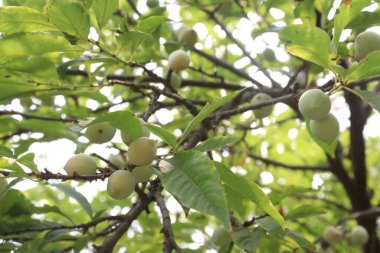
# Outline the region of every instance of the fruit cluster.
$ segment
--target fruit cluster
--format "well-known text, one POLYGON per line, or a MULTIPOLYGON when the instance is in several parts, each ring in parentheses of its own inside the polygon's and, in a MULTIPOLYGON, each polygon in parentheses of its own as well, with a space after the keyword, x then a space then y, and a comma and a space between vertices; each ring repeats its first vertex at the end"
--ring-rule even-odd
MULTIPOLYGON (((116 199, 121 199, 126 198, 134 191, 136 183, 146 182, 153 174, 153 169, 149 166, 156 157, 156 144, 154 140, 148 138, 150 134, 149 130, 144 126, 142 121, 139 137, 134 137, 126 133, 122 133, 122 139, 125 144, 129 146, 127 155, 127 159, 117 156, 110 156, 110 162, 119 168, 110 175, 107 185, 107 191, 110 196, 116 199), (132 170, 133 171, 125 170, 127 163, 132 170)), ((97 165, 95 161, 91 156, 84 154, 77 154, 70 158, 66 163, 64 169, 68 175, 72 175, 76 174, 85 176, 88 175, 94 175, 97 169, 97 165)), ((103 122, 88 126, 85 132, 85 136, 89 139, 91 143, 104 143, 110 141, 113 137, 116 131, 108 122, 103 122)))
POLYGON ((328 144, 332 144, 337 138, 339 134, 339 123, 334 115, 330 113, 331 106, 331 102, 329 96, 325 94, 322 90, 318 89, 310 89, 303 93, 299 100, 298 107, 303 116, 310 119, 310 129, 313 135, 318 139, 323 142, 328 144))

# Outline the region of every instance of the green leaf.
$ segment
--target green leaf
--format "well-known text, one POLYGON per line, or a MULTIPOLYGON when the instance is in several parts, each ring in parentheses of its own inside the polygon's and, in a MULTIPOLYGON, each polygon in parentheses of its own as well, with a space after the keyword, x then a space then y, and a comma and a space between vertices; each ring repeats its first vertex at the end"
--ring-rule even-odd
POLYGON ((171 20, 163 16, 151 16, 139 22, 135 29, 137 31, 150 34, 154 33, 160 26, 162 24, 171 20))
POLYGON ((16 160, 18 163, 23 165, 27 167, 33 171, 38 171, 37 165, 34 163, 34 159, 35 157, 34 153, 28 153, 20 157, 16 160))
POLYGON ((352 29, 359 33, 365 30, 369 27, 376 26, 380 25, 380 11, 378 10, 377 10, 373 12, 365 11, 361 12, 356 15, 355 19, 350 20, 346 27, 348 29, 352 29))
POLYGON ((233 92, 225 96, 214 101, 210 104, 205 105, 202 109, 193 119, 186 128, 183 133, 174 150, 177 150, 182 143, 187 137, 194 128, 196 127, 213 112, 220 107, 224 105, 230 101, 234 98, 241 92, 244 90, 240 90, 240 91, 233 92))
POLYGON ((295 241, 300 247, 305 249, 314 250, 315 248, 314 244, 307 240, 306 238, 299 234, 295 232, 291 231, 290 230, 287 236, 295 241))
POLYGON ((324 213, 324 211, 321 207, 317 207, 314 205, 303 205, 301 206, 296 208, 287 213, 284 218, 287 220, 293 220, 306 217, 319 215, 324 213))
POLYGON ((272 217, 284 228, 287 226, 283 218, 270 201, 266 194, 263 191, 257 184, 239 175, 237 175, 232 172, 224 165, 220 163, 215 163, 216 167, 218 170, 222 181, 231 188, 246 198, 254 203, 272 217))
POLYGON ((198 211, 210 214, 220 219, 226 228, 231 228, 226 201, 223 189, 220 184, 218 173, 210 160, 199 152, 191 150, 188 150, 177 154, 172 158, 166 161, 171 164, 172 168, 170 171, 161 175, 162 182, 166 190, 176 196, 182 204, 198 211))
POLYGON ((112 126, 124 132, 124 131, 129 133, 127 134, 133 137, 137 137, 140 136, 141 126, 140 122, 131 112, 127 111, 117 111, 115 112, 108 113, 106 114, 101 116, 94 120, 89 124, 86 126, 90 126, 101 122, 109 122, 111 126, 112 126))
POLYGON ((71 232, 71 229, 60 229, 58 230, 53 230, 46 233, 42 239, 41 244, 40 242, 39 249, 42 250, 43 250, 46 245, 54 241, 60 239, 58 238, 66 237, 69 232, 71 232))
POLYGON ((301 19, 304 25, 311 26, 311 27, 315 26, 316 22, 316 14, 314 6, 314 0, 308 0, 298 3, 297 7, 296 7, 294 12, 296 17, 301 19))
POLYGON ((338 142, 338 140, 334 140, 334 142, 330 144, 324 142, 320 140, 316 137, 314 135, 311 130, 310 125, 310 119, 306 118, 305 117, 305 121, 307 129, 309 134, 312 138, 317 144, 319 146, 327 153, 332 156, 336 155, 335 154, 335 149, 338 142))
POLYGON ((257 249, 260 244, 261 240, 265 235, 265 231, 259 227, 252 230, 248 228, 245 228, 238 231, 234 232, 232 238, 233 238, 236 245, 240 248, 250 253, 255 253, 257 249))
POLYGON ((241 194, 233 189, 227 185, 224 185, 224 189, 226 193, 226 197, 228 204, 229 208, 238 213, 241 218, 244 218, 246 213, 247 213, 247 206, 245 202, 247 200, 241 194))
POLYGON ((58 29, 53 25, 48 22, 48 17, 42 13, 36 10, 23 6, 5 6, 0 8, 0 32, 7 34, 22 32, 47 31, 52 31, 58 29))
POLYGON ((273 204, 277 204, 281 202, 284 198, 295 195, 295 194, 312 192, 316 192, 317 191, 311 188, 310 188, 295 186, 291 186, 289 187, 283 188, 282 191, 277 191, 273 190, 270 194, 269 192, 270 201, 271 200, 273 204))
POLYGON ((96 17, 99 27, 103 27, 108 21, 109 19, 112 15, 115 10, 118 9, 119 5, 119 0, 94 0, 91 6, 95 13, 96 17))
POLYGON ((258 219, 255 221, 260 227, 266 231, 272 236, 278 239, 284 238, 285 237, 287 233, 276 220, 270 217, 265 217, 267 218, 258 219))
POLYGON ((130 57, 132 56, 135 51, 143 42, 148 41, 153 41, 153 36, 147 33, 136 31, 129 31, 119 36, 116 38, 117 44, 116 56, 117 55, 124 54, 128 54, 129 52, 130 57))
POLYGON ((329 50, 330 40, 329 36, 325 31, 321 29, 316 27, 312 27, 304 25, 290 25, 283 28, 280 32, 280 39, 285 43, 286 49, 289 53, 299 57, 305 60, 312 62, 325 68, 326 68, 330 65, 329 50))
POLYGON ((353 93, 358 96, 365 102, 372 106, 376 111, 380 113, 380 93, 376 92, 369 91, 365 90, 351 89, 347 87, 343 87, 347 90, 353 93))
POLYGON ((220 149, 224 147, 229 144, 231 144, 238 141, 241 138, 234 136, 214 136, 216 137, 212 137, 201 143, 192 149, 202 152, 205 152, 211 150, 215 150, 220 149))
POLYGON ((15 58, 19 57, 28 56, 39 55, 52 52, 60 52, 72 49, 67 40, 59 36, 46 33, 18 33, 5 36, 0 38, 0 63, 4 63, 15 58))
POLYGON ((344 1, 337 11, 334 18, 334 34, 333 39, 331 44, 331 48, 333 53, 337 54, 338 50, 338 46, 340 37, 343 30, 351 20, 354 20, 355 18, 360 12, 363 8, 371 4, 371 0, 354 0, 356 1, 352 1, 348 4, 344 1))
POLYGON ((92 217, 92 209, 90 204, 86 198, 80 193, 70 186, 62 184, 51 184, 51 186, 56 187, 67 195, 73 198, 80 204, 90 217, 92 217))
POLYGON ((12 150, 2 145, 0 145, 0 156, 11 158, 15 158, 15 155, 14 155, 12 150))
POLYGON ((83 40, 87 40, 90 29, 90 18, 87 12, 81 4, 80 2, 72 0, 50 0, 46 8, 46 12, 49 18, 49 21, 64 32, 76 37, 78 37, 83 40))
POLYGON ((349 69, 346 75, 346 79, 349 81, 354 81, 373 76, 378 75, 380 74, 380 50, 377 50, 372 52, 368 54, 366 58, 359 62, 359 64, 355 65, 349 69))
POLYGON ((161 138, 164 142, 168 144, 172 147, 174 148, 175 147, 177 143, 176 138, 174 135, 163 128, 159 127, 155 125, 149 124, 145 124, 146 127, 154 134, 161 138))

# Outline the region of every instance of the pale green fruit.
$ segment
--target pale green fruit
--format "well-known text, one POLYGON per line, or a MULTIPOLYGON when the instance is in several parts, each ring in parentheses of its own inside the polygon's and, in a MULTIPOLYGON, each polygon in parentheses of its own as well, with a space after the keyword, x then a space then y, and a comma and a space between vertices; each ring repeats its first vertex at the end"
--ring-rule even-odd
POLYGON ((340 242, 342 240, 343 236, 342 231, 337 228, 333 226, 330 226, 325 229, 323 234, 323 238, 329 245, 333 245, 340 242))
POLYGON ((365 245, 368 241, 369 239, 369 235, 367 231, 363 226, 357 225, 351 231, 351 236, 350 240, 352 244, 353 245, 357 246, 361 246, 365 245))
POLYGON ((181 76, 174 72, 172 72, 172 74, 170 78, 170 84, 173 88, 178 89, 181 85, 182 80, 181 76))
POLYGON ((110 162, 116 166, 121 169, 125 168, 126 164, 126 162, 123 156, 119 154, 117 155, 111 154, 108 159, 110 162))
POLYGON ((159 5, 159 1, 157 0, 147 0, 146 5, 150 8, 158 7, 159 5))
POLYGON ((326 143, 331 144, 338 137, 339 133, 339 123, 335 116, 333 114, 329 113, 327 116, 322 119, 318 120, 311 120, 310 123, 310 129, 314 136, 318 139, 326 143))
POLYGON ((141 167, 137 167, 132 170, 132 174, 134 175, 136 182, 137 183, 142 183, 148 181, 149 179, 153 174, 153 169, 149 166, 143 166, 141 167))
POLYGON ((118 170, 114 172, 113 172, 109 178, 108 180, 107 187, 107 191, 110 196, 116 199, 122 199, 126 198, 132 194, 134 190, 136 182, 134 177, 132 173, 128 171, 124 170, 118 170))
POLYGON ((327 116, 330 111, 331 107, 331 102, 329 96, 325 94, 322 90, 318 89, 310 89, 303 93, 299 100, 298 107, 303 116, 313 120, 318 120, 323 118, 327 116))
POLYGON ((156 157, 156 153, 157 151, 156 146, 156 142, 153 140, 146 137, 139 137, 130 144, 128 151, 128 159, 129 163, 139 166, 146 166, 150 164, 156 157))
POLYGON ((32 105, 33 105, 33 101, 32 98, 28 97, 20 97, 22 98, 18 98, 20 99, 20 103, 23 107, 28 108, 32 105))
MULTIPOLYGON (((267 105, 269 106, 265 106, 258 109, 253 110, 253 113, 256 115, 254 116, 258 119, 261 119, 266 117, 270 115, 273 110, 273 105, 267 105)), ((253 106, 254 105, 259 104, 272 99, 272 97, 267 94, 263 93, 258 93, 252 98, 251 102, 253 106)))
POLYGON ((185 27, 182 28, 178 30, 178 41, 183 43, 188 46, 194 46, 198 39, 198 36, 194 29, 185 26, 185 27))
POLYGON ((75 171, 78 175, 94 175, 96 172, 97 166, 95 161, 91 156, 84 154, 77 154, 72 157, 67 161, 65 166, 64 167, 65 172, 66 171, 67 175, 73 175, 75 171))
POLYGON ((7 188, 8 184, 7 180, 5 179, 3 174, 0 173, 0 195, 5 192, 6 188, 7 188))
POLYGON ((169 55, 168 60, 169 67, 175 71, 180 71, 185 69, 189 66, 190 62, 190 59, 188 55, 182 50, 177 50, 175 51, 174 51, 169 55))
POLYGON ((216 245, 220 247, 224 247, 229 245, 232 239, 231 238, 230 234, 226 229, 226 228, 222 226, 218 226, 214 231, 212 237, 212 239, 215 244, 216 245))
POLYGON ((380 50, 380 35, 374 32, 368 31, 364 31, 357 36, 354 43, 355 50, 357 55, 358 55, 359 59, 363 59, 364 58, 370 53, 376 50, 380 50))
POLYGON ((265 59, 270 62, 272 62, 276 61, 276 57, 274 51, 272 49, 266 48, 263 52, 262 54, 264 58, 265 59))
POLYGON ((121 135, 122 140, 126 145, 130 145, 136 138, 141 137, 148 137, 150 136, 150 132, 146 126, 144 126, 145 122, 141 119, 139 119, 141 124, 140 135, 137 137, 133 137, 126 132, 122 132, 121 135))
POLYGON ((86 130, 85 135, 89 140, 92 143, 97 143, 99 144, 104 143, 110 141, 114 137, 116 130, 116 129, 111 126, 110 126, 109 122, 102 122, 89 126, 86 130))

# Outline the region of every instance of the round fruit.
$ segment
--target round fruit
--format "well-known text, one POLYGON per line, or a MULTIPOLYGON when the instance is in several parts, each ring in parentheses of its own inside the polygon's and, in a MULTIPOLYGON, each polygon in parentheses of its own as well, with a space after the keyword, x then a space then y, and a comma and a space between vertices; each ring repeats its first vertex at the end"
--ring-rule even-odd
POLYGON ((357 225, 351 231, 351 236, 350 240, 353 245, 357 246, 361 246, 365 245, 368 241, 369 239, 369 235, 367 231, 363 226, 357 225))
POLYGON ((184 51, 180 50, 176 50, 171 53, 168 58, 169 67, 175 71, 180 71, 185 69, 189 66, 190 62, 190 59, 188 55, 184 51))
POLYGON ((64 167, 65 172, 66 171, 67 175, 73 175, 75 171, 78 175, 92 175, 96 173, 97 166, 95 161, 91 156, 84 154, 77 154, 72 157, 67 161, 65 166, 64 167))
POLYGON ((134 137, 128 134, 129 133, 122 132, 121 135, 122 140, 126 145, 130 145, 136 138, 141 137, 148 137, 150 136, 150 132, 146 126, 144 126, 144 122, 145 123, 142 119, 139 119, 140 121, 141 126, 140 131, 140 135, 138 137, 134 137))
POLYGON ((114 172, 113 172, 109 178, 108 180, 107 187, 107 191, 110 196, 116 199, 122 199, 126 198, 131 195, 134 190, 136 182, 134 177, 132 173, 128 171, 124 170, 118 170, 114 172))
POLYGON ((194 29, 193 29, 189 27, 184 27, 178 30, 178 41, 185 44, 186 45, 191 47, 194 46, 198 39, 198 36, 194 29))
POLYGON ((342 232, 337 228, 333 226, 328 226, 324 231, 323 236, 324 240, 330 245, 333 245, 341 241, 343 236, 342 232))
POLYGON ((329 96, 325 94, 322 90, 318 89, 310 89, 303 93, 299 100, 298 107, 303 116, 313 120, 319 120, 327 116, 327 115, 330 111, 331 107, 331 102, 329 96))
POLYGON ((338 137, 339 133, 339 123, 335 116, 333 114, 329 113, 327 116, 320 120, 311 120, 310 123, 310 129, 316 138, 326 143, 330 144, 338 137))
POLYGON ((109 122, 102 122, 89 126, 86 130, 85 135, 89 140, 92 143, 97 143, 99 144, 104 143, 109 141, 114 137, 116 130, 116 129, 111 126, 110 126, 109 122))
POLYGON ((0 173, 0 195, 5 192, 6 188, 7 188, 8 184, 7 180, 5 179, 3 174, 0 173))
POLYGON ((20 99, 20 103, 23 107, 28 108, 32 105, 33 105, 33 101, 32 98, 28 97, 21 97, 20 99))
POLYGON ((112 164, 121 169, 125 168, 126 164, 126 162, 123 156, 119 154, 117 155, 111 154, 108 159, 112 164))
POLYGON ((149 8, 153 8, 159 6, 159 1, 157 0, 147 0, 146 4, 149 8))
POLYGON ((153 169, 149 166, 143 166, 141 167, 137 167, 132 170, 132 174, 134 175, 136 182, 137 183, 142 183, 148 181, 149 179, 153 174, 153 169))
POLYGON ((128 161, 132 164, 139 166, 146 166, 150 164, 156 157, 156 153, 157 151, 156 146, 156 142, 153 140, 146 137, 140 137, 133 141, 129 147, 128 154, 128 161))
POLYGON ((355 50, 357 55, 358 55, 359 59, 362 59, 366 57, 371 52, 376 50, 380 50, 380 35, 374 32, 368 31, 364 31, 357 36, 354 43, 355 50))
POLYGON ((229 245, 231 241, 231 237, 229 232, 222 226, 218 226, 214 231, 212 237, 212 239, 215 244, 216 245, 220 247, 224 247, 229 245))
POLYGON ((180 75, 176 74, 178 73, 173 72, 170 78, 170 84, 173 88, 178 89, 181 85, 182 80, 180 75))
POLYGON ((262 54, 264 58, 265 59, 270 62, 272 62, 276 61, 276 57, 274 51, 272 49, 266 48, 263 52, 262 54))
MULTIPOLYGON (((270 115, 273 110, 273 105, 267 105, 269 106, 265 106, 258 109, 253 110, 253 112, 258 120, 266 117, 270 115)), ((272 99, 268 94, 262 93, 258 93, 252 98, 251 102, 253 106, 254 105, 259 104, 272 99)))

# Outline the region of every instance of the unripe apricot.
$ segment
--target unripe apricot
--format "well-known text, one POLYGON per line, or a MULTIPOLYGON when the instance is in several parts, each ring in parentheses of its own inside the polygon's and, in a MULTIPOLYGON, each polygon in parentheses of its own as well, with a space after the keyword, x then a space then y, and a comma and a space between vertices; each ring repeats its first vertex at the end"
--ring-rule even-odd
POLYGON ((159 6, 159 1, 157 0, 147 0, 147 2, 146 3, 149 8, 153 8, 159 6))
POLYGON ((123 156, 119 154, 117 155, 111 154, 108 159, 112 164, 121 169, 122 169, 126 166, 126 162, 123 156))
POLYGON ((3 174, 0 173, 0 195, 5 192, 6 188, 7 188, 8 184, 7 180, 5 179, 3 174))
POLYGON ((137 167, 132 170, 132 174, 134 175, 136 182, 137 183, 142 183, 148 181, 149 179, 153 174, 153 169, 149 166, 143 166, 141 167, 137 167))
POLYGON ((141 134, 137 137, 134 137, 128 134, 128 132, 122 132, 121 135, 122 140, 126 145, 130 145, 136 138, 141 137, 148 137, 150 136, 150 132, 146 126, 144 126, 144 122, 145 123, 142 119, 139 119, 141 124, 140 133, 141 134))
POLYGON ((198 36, 194 29, 185 26, 178 30, 178 41, 183 43, 187 45, 188 46, 194 46, 198 39, 198 36))
MULTIPOLYGON (((253 110, 253 112, 258 120, 266 117, 270 115, 273 110, 273 105, 267 105, 269 106, 265 106, 258 109, 253 110)), ((252 98, 251 102, 253 106, 254 105, 259 104, 272 99, 268 94, 262 93, 258 93, 252 98)))
POLYGON ((262 54, 264 58, 265 59, 270 62, 272 62, 276 60, 276 58, 275 54, 273 50, 269 48, 266 48, 263 52, 262 54))
POLYGON ((342 232, 337 228, 333 226, 330 226, 325 229, 323 234, 323 238, 329 245, 333 245, 341 241, 343 236, 342 232))
POLYGON ((335 116, 333 114, 329 113, 327 116, 319 120, 311 120, 310 123, 310 129, 314 136, 318 139, 326 143, 330 144, 338 137, 339 133, 339 123, 335 116))
POLYGON ((230 234, 225 227, 221 226, 218 226, 214 231, 212 237, 212 239, 216 246, 223 247, 228 246, 232 240, 230 234))
POLYGON ((325 94, 322 90, 318 89, 310 89, 303 93, 299 100, 298 107, 303 116, 313 120, 318 120, 323 118, 327 116, 330 111, 331 107, 331 102, 329 96, 325 94))
POLYGON ((182 80, 181 76, 174 72, 173 72, 170 78, 170 84, 173 88, 178 89, 181 85, 182 80))
POLYGON ((116 129, 111 126, 110 126, 109 122, 102 122, 89 126, 86 130, 85 135, 89 140, 92 143, 97 143, 99 144, 104 143, 109 141, 114 137, 116 130, 116 129))
POLYGON ((157 151, 156 146, 156 142, 153 140, 146 137, 140 137, 133 141, 129 147, 128 154, 128 161, 132 164, 139 166, 146 166, 150 164, 156 157, 156 153, 157 151))
POLYGON ((365 58, 368 54, 376 50, 380 50, 380 35, 374 32, 368 31, 364 31, 357 36, 355 40, 354 45, 356 53, 357 54, 359 59, 361 59, 365 58))
POLYGON ((134 177, 132 173, 128 171, 124 170, 118 170, 114 172, 113 172, 109 178, 107 184, 107 191, 110 196, 116 199, 122 199, 126 198, 131 195, 134 190, 136 182, 134 177))
POLYGON ((75 171, 78 175, 92 175, 96 173, 97 166, 95 161, 91 156, 84 154, 77 154, 72 157, 67 161, 65 166, 64 167, 65 172, 66 171, 67 175, 73 175, 75 171))
POLYGON ((188 55, 182 50, 176 50, 171 53, 168 58, 169 67, 175 71, 180 71, 185 69, 188 67, 190 63, 190 59, 188 55))
POLYGON ((369 239, 369 235, 367 231, 363 226, 357 225, 351 231, 351 236, 350 240, 352 244, 353 245, 357 246, 361 246, 365 245, 368 241, 369 239))

